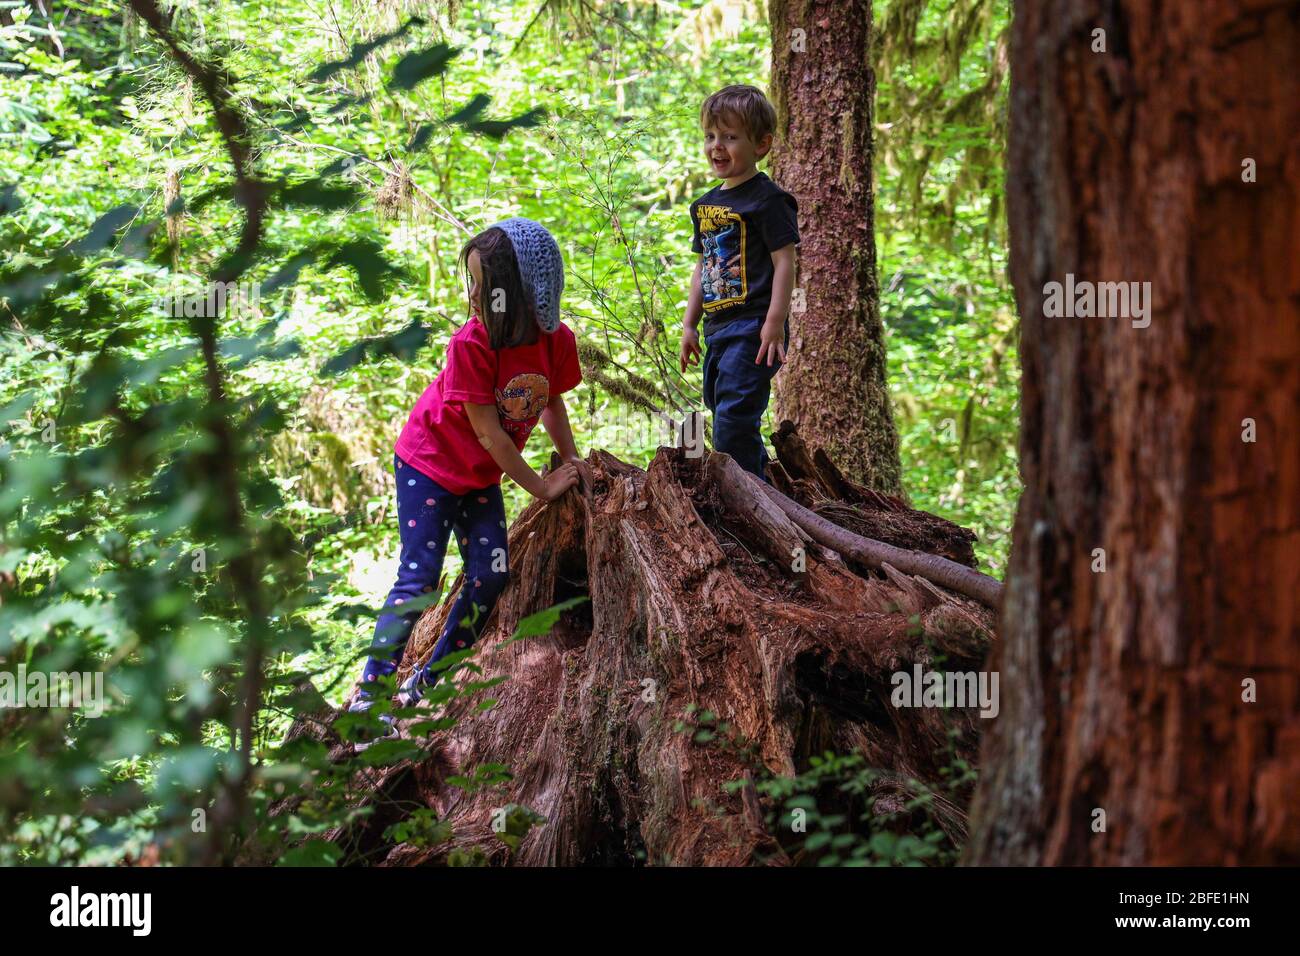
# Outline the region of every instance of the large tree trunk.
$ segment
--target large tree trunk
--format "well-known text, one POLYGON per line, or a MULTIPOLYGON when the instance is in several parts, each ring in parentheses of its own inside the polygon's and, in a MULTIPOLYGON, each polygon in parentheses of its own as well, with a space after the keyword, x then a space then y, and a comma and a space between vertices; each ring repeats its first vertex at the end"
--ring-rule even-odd
POLYGON ((991 665, 1002 673, 1003 711, 986 736, 968 861, 977 864, 1275 864, 1300 862, 1300 395, 1300 223, 1297 219, 1300 16, 1295 5, 1197 0, 1162 5, 1109 0, 1018 3, 1013 31, 1009 198, 1012 276, 1022 319, 1023 395, 1021 458, 1025 487, 1016 524, 999 647, 991 665), (1146 329, 1125 318, 1045 318, 1045 283, 1081 281, 1150 281, 1153 306, 1146 329), (1106 52, 1092 52, 1096 29, 1105 30, 1106 52))
MULTIPOLYGON (((938 790, 934 818, 954 846, 963 841, 969 787, 946 793, 943 772, 951 759, 972 760, 978 744, 976 709, 894 708, 891 674, 914 667, 975 671, 988 650, 994 613, 982 604, 884 564, 875 571, 815 544, 727 455, 690 460, 681 450, 662 449, 646 472, 601 453, 592 454, 595 484, 587 496, 572 491, 550 505, 535 503, 521 514, 510 531, 511 581, 488 622, 476 656, 484 680, 508 678, 493 688, 451 702, 456 725, 424 740, 425 757, 360 778, 361 799, 375 814, 328 837, 365 858, 397 865, 441 863, 454 851, 481 850, 491 862, 521 864, 725 864, 802 862, 786 851, 802 839, 781 825, 751 783, 766 773, 793 775, 825 751, 861 751, 868 764, 885 772, 865 803, 878 814, 896 814, 922 785, 938 790), (432 807, 455 835, 439 846, 385 845, 380 834, 412 808, 432 807), (747 747, 698 742, 674 725, 692 719, 687 705, 716 714, 747 747), (512 853, 493 831, 494 812, 513 804, 528 808, 542 819, 512 853), (590 600, 563 614, 548 636, 508 641, 521 618, 578 595, 590 600), (514 776, 507 783, 472 793, 448 780, 484 764, 504 764, 514 776), (498 701, 489 711, 474 708, 487 695, 498 701), (726 783, 752 781, 730 793, 726 783)), ((808 471, 793 452, 775 472, 796 507, 876 531, 898 549, 919 541, 952 559, 946 563, 972 577, 969 532, 852 486, 823 458, 821 471, 808 471)), ((427 656, 448 612, 446 606, 425 612, 412 637, 400 675, 427 656)), ((787 429, 780 446, 803 450, 787 429)), ((832 794, 822 813, 838 810, 832 794)))
POLYGON ((899 447, 887 384, 883 328, 879 316, 873 220, 872 115, 875 81, 870 58, 871 1, 771 0, 769 7, 772 41, 770 92, 779 117, 771 175, 798 200, 801 239, 797 288, 802 291, 805 311, 792 311, 788 363, 774 381, 777 416, 795 421, 806 440, 825 449, 853 480, 880 491, 901 494, 899 447))

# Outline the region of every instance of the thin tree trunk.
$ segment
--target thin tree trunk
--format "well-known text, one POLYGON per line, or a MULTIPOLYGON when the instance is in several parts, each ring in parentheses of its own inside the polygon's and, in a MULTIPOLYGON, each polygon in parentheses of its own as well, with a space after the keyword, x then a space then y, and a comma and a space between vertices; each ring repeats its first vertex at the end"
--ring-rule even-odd
POLYGON ((772 178, 798 199, 801 240, 797 283, 806 309, 792 312, 788 362, 775 381, 776 415, 795 421, 806 440, 825 449, 850 478, 878 491, 901 494, 899 450, 887 385, 883 329, 879 315, 873 223, 872 116, 875 80, 870 60, 871 1, 771 0, 769 7, 772 41, 770 93, 779 118, 772 164, 772 178))
POLYGON ((1060 0, 1018 4, 1013 29, 1009 202, 1012 276, 1022 320, 1023 380, 1021 458, 1025 486, 1015 529, 999 646, 990 665, 1001 674, 1002 713, 986 734, 967 861, 976 864, 1279 864, 1300 862, 1300 292, 1300 226, 1297 219, 1300 18, 1295 5, 1196 0, 1159 5, 1121 0, 1060 0), (1046 317, 1046 284, 1083 281, 1150 282, 1150 317, 1046 317))

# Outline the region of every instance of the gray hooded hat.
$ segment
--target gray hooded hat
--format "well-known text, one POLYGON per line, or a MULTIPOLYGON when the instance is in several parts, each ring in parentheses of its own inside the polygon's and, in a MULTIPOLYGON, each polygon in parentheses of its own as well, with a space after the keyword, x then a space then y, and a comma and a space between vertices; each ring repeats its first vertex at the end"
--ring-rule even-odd
POLYGON ((558 329, 560 300, 564 285, 564 266, 559 246, 546 228, 539 223, 523 217, 514 217, 494 224, 491 228, 500 228, 505 232, 514 249, 524 287, 533 293, 537 323, 545 332, 550 333, 558 329))

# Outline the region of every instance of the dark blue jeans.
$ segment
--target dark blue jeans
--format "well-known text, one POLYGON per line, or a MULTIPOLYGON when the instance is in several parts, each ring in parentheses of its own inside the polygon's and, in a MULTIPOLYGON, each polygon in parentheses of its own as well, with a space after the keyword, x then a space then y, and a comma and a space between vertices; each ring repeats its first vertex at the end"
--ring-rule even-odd
POLYGON ((768 367, 766 357, 761 365, 754 362, 759 349, 762 320, 742 319, 726 323, 705 335, 706 350, 703 366, 703 398, 713 415, 714 450, 729 454, 742 468, 766 481, 765 468, 768 458, 761 435, 760 426, 769 401, 771 380, 782 364, 778 360, 768 367))
MULTIPOLYGON (((395 467, 401 552, 397 579, 383 607, 395 607, 434 590, 440 578, 449 535, 455 534, 464 563, 465 581, 426 668, 426 681, 429 667, 448 654, 473 645, 508 579, 507 533, 503 499, 499 484, 455 495, 396 456, 395 467)), ((367 683, 395 672, 419 612, 403 615, 397 612, 382 614, 377 621, 371 652, 363 674, 362 691, 365 695, 367 683)))

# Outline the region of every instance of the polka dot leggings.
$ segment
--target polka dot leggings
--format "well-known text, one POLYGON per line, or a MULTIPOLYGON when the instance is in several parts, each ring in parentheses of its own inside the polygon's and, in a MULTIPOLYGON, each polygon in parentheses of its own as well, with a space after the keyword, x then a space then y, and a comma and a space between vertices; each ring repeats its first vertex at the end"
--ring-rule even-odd
POLYGON ((395 456, 401 553, 397 578, 384 606, 395 610, 378 618, 370 656, 365 667, 362 686, 395 671, 419 612, 403 615, 397 608, 406 602, 431 592, 440 578, 449 535, 455 535, 464 563, 465 582, 425 670, 446 655, 473 645, 508 579, 506 519, 500 484, 455 495, 395 456))

